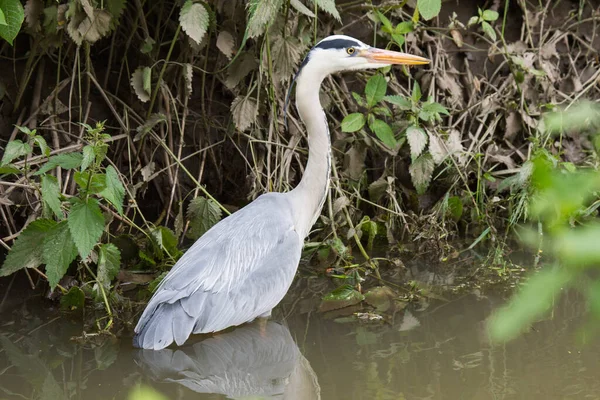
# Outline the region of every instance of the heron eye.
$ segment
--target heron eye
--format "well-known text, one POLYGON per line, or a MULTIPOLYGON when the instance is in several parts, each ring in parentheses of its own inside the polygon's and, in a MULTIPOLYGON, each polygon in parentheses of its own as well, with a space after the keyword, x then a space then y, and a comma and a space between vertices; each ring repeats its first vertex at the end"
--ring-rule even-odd
POLYGON ((354 54, 355 52, 355 48, 351 47, 350 47, 346 49, 347 53, 350 55, 354 54))

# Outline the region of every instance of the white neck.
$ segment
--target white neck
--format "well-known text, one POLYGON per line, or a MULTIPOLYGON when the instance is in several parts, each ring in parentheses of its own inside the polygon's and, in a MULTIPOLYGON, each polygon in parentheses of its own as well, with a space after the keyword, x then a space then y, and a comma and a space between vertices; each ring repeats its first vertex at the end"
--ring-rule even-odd
POLYGON ((309 153, 308 160, 304 174, 298 186, 288 194, 293 208, 296 230, 302 238, 306 237, 319 216, 328 193, 331 164, 331 148, 329 131, 325 114, 320 103, 319 95, 320 87, 325 75, 316 68, 312 68, 309 62, 297 78, 296 89, 296 106, 307 131, 309 153))

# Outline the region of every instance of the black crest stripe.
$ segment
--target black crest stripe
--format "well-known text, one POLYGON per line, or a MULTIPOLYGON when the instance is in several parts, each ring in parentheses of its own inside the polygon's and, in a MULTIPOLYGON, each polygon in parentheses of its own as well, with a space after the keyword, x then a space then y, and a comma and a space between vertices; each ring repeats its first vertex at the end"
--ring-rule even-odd
POLYGON ((350 47, 360 47, 361 43, 353 40, 343 39, 333 39, 331 40, 323 41, 316 45, 315 48, 324 49, 342 49, 350 47))

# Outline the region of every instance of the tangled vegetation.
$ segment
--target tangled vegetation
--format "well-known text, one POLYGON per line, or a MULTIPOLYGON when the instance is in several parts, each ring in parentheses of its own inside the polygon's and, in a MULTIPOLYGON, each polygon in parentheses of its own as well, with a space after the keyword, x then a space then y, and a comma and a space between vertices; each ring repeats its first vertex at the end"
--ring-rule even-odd
MULTIPOLYGON (((307 154, 303 127, 292 110, 286 110, 286 96, 294 73, 304 54, 318 39, 333 33, 345 33, 374 45, 421 55, 433 60, 430 68, 381 70, 375 73, 334 76, 325 81, 321 97, 331 127, 334 155, 332 188, 324 212, 311 235, 306 254, 339 266, 350 283, 357 283, 373 270, 377 276, 392 262, 371 258, 378 243, 393 253, 433 254, 435 259, 447 259, 476 246, 490 249, 487 262, 499 274, 508 274, 510 250, 518 237, 566 264, 593 266, 600 258, 592 243, 597 239, 598 169, 600 76, 600 9, 591 2, 564 0, 554 2, 460 1, 460 7, 439 0, 397 1, 272 0, 222 1, 70 0, 61 4, 47 0, 0 0, 0 82, 0 144, 4 150, 0 164, 0 244, 7 252, 0 276, 24 272, 34 285, 31 271, 65 294, 61 300, 65 308, 82 308, 86 298, 104 306, 109 329, 123 289, 132 284, 149 283, 150 291, 190 243, 226 215, 266 191, 288 191, 301 177, 307 154), (356 264, 350 249, 357 248, 367 262, 356 264), (520 231, 522 224, 534 227, 533 233, 520 231), (582 194, 575 199, 567 195, 580 189, 582 194)), ((575 276, 554 275, 554 289, 575 276)), ((545 307, 540 306, 522 320, 528 321, 545 307)))

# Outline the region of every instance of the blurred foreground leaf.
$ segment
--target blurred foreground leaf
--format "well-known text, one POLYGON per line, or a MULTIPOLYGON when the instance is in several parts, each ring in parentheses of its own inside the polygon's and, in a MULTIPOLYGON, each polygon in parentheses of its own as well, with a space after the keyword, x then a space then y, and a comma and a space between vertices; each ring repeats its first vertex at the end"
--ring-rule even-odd
POLYGON ((128 400, 168 400, 168 398, 154 389, 148 386, 142 385, 137 386, 129 393, 128 400))
POLYGON ((556 267, 558 268, 548 268, 531 277, 525 286, 512 298, 507 306, 499 310, 492 318, 489 325, 489 332, 493 341, 504 342, 513 339, 545 313, 550 310, 557 300, 562 288, 569 284, 572 278, 571 272, 564 268, 556 267))
POLYGON ((551 133, 558 133, 566 131, 579 131, 591 128, 596 128, 596 133, 600 133, 600 104, 588 101, 582 101, 566 109, 559 111, 545 114, 543 119, 546 130, 551 133))

